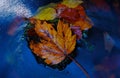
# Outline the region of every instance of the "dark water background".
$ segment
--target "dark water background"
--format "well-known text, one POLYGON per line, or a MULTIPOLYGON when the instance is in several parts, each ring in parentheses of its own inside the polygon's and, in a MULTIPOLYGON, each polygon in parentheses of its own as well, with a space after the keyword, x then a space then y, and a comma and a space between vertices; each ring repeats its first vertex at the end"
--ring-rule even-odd
MULTIPOLYGON (((82 71, 76 66, 74 62, 73 62, 67 66, 65 70, 61 71, 56 70, 58 69, 53 69, 37 63, 34 57, 29 49, 25 40, 23 37, 23 27, 25 26, 25 22, 20 18, 23 17, 30 17, 35 14, 36 10, 41 6, 45 5, 51 2, 56 2, 60 0, 0 0, 0 78, 86 78, 82 71)), ((77 56, 75 59, 84 66, 84 67, 88 72, 90 74, 91 78, 120 78, 120 9, 119 11, 120 5, 120 1, 118 0, 85 0, 85 5, 87 14, 92 20, 94 24, 94 25, 87 39, 90 44, 94 45, 94 50, 90 51, 84 48, 77 48, 77 56), (108 40, 107 44, 112 46, 112 48, 108 47, 109 51, 105 49, 105 39, 110 37, 111 41, 108 40)))

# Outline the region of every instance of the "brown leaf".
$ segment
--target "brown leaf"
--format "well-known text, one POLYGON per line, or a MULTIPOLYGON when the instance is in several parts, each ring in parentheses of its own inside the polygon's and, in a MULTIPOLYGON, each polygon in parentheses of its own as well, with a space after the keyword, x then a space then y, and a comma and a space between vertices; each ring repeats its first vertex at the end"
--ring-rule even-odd
POLYGON ((30 42, 30 47, 33 52, 38 56, 43 59, 45 59, 45 61, 44 62, 50 65, 54 65, 59 63, 63 61, 68 54, 72 53, 73 49, 74 50, 76 43, 76 35, 72 35, 72 32, 68 24, 63 23, 65 22, 59 21, 57 26, 57 30, 55 30, 53 26, 50 24, 49 24, 45 21, 41 22, 40 20, 35 20, 34 23, 35 27, 34 28, 35 32, 37 33, 40 38, 40 42, 38 43, 36 43, 33 41, 30 42))

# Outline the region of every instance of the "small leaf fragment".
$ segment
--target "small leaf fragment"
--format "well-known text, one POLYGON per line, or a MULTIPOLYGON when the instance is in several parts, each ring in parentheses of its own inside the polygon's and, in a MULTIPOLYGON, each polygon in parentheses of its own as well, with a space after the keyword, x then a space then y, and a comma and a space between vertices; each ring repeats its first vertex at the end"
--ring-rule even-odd
POLYGON ((81 0, 63 0, 62 4, 63 4, 70 8, 74 8, 81 4, 82 3, 84 2, 81 0))

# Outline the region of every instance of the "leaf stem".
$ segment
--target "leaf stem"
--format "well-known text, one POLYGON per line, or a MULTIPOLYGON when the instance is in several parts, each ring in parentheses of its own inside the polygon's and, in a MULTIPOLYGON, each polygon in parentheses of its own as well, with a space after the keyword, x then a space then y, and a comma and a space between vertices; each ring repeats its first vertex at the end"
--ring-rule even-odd
POLYGON ((86 76, 88 78, 90 78, 90 76, 83 66, 76 60, 70 56, 68 54, 67 57, 71 59, 83 72, 86 76))

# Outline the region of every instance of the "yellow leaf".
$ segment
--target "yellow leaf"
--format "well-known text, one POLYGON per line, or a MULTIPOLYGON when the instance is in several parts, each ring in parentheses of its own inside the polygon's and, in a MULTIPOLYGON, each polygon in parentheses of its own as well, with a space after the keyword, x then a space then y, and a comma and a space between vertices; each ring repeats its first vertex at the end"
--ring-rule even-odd
POLYGON ((56 10, 54 8, 50 8, 48 7, 41 10, 41 11, 34 16, 34 18, 41 20, 53 20, 56 16, 56 10))
POLYGON ((81 4, 82 3, 84 2, 81 0, 63 0, 62 4, 63 4, 70 8, 74 8, 81 4))
POLYGON ((76 41, 76 35, 72 35, 72 32, 68 24, 66 24, 61 21, 59 21, 57 26, 57 30, 54 29, 52 25, 47 23, 48 22, 43 21, 45 22, 41 22, 40 20, 36 20, 34 24, 35 24, 35 25, 34 29, 36 33, 37 33, 40 38, 40 42, 36 43, 35 41, 30 41, 30 47, 33 52, 34 53, 38 56, 43 59, 45 59, 44 62, 50 65, 54 65, 59 63, 63 61, 66 57, 66 55, 70 54, 75 49, 76 41))

